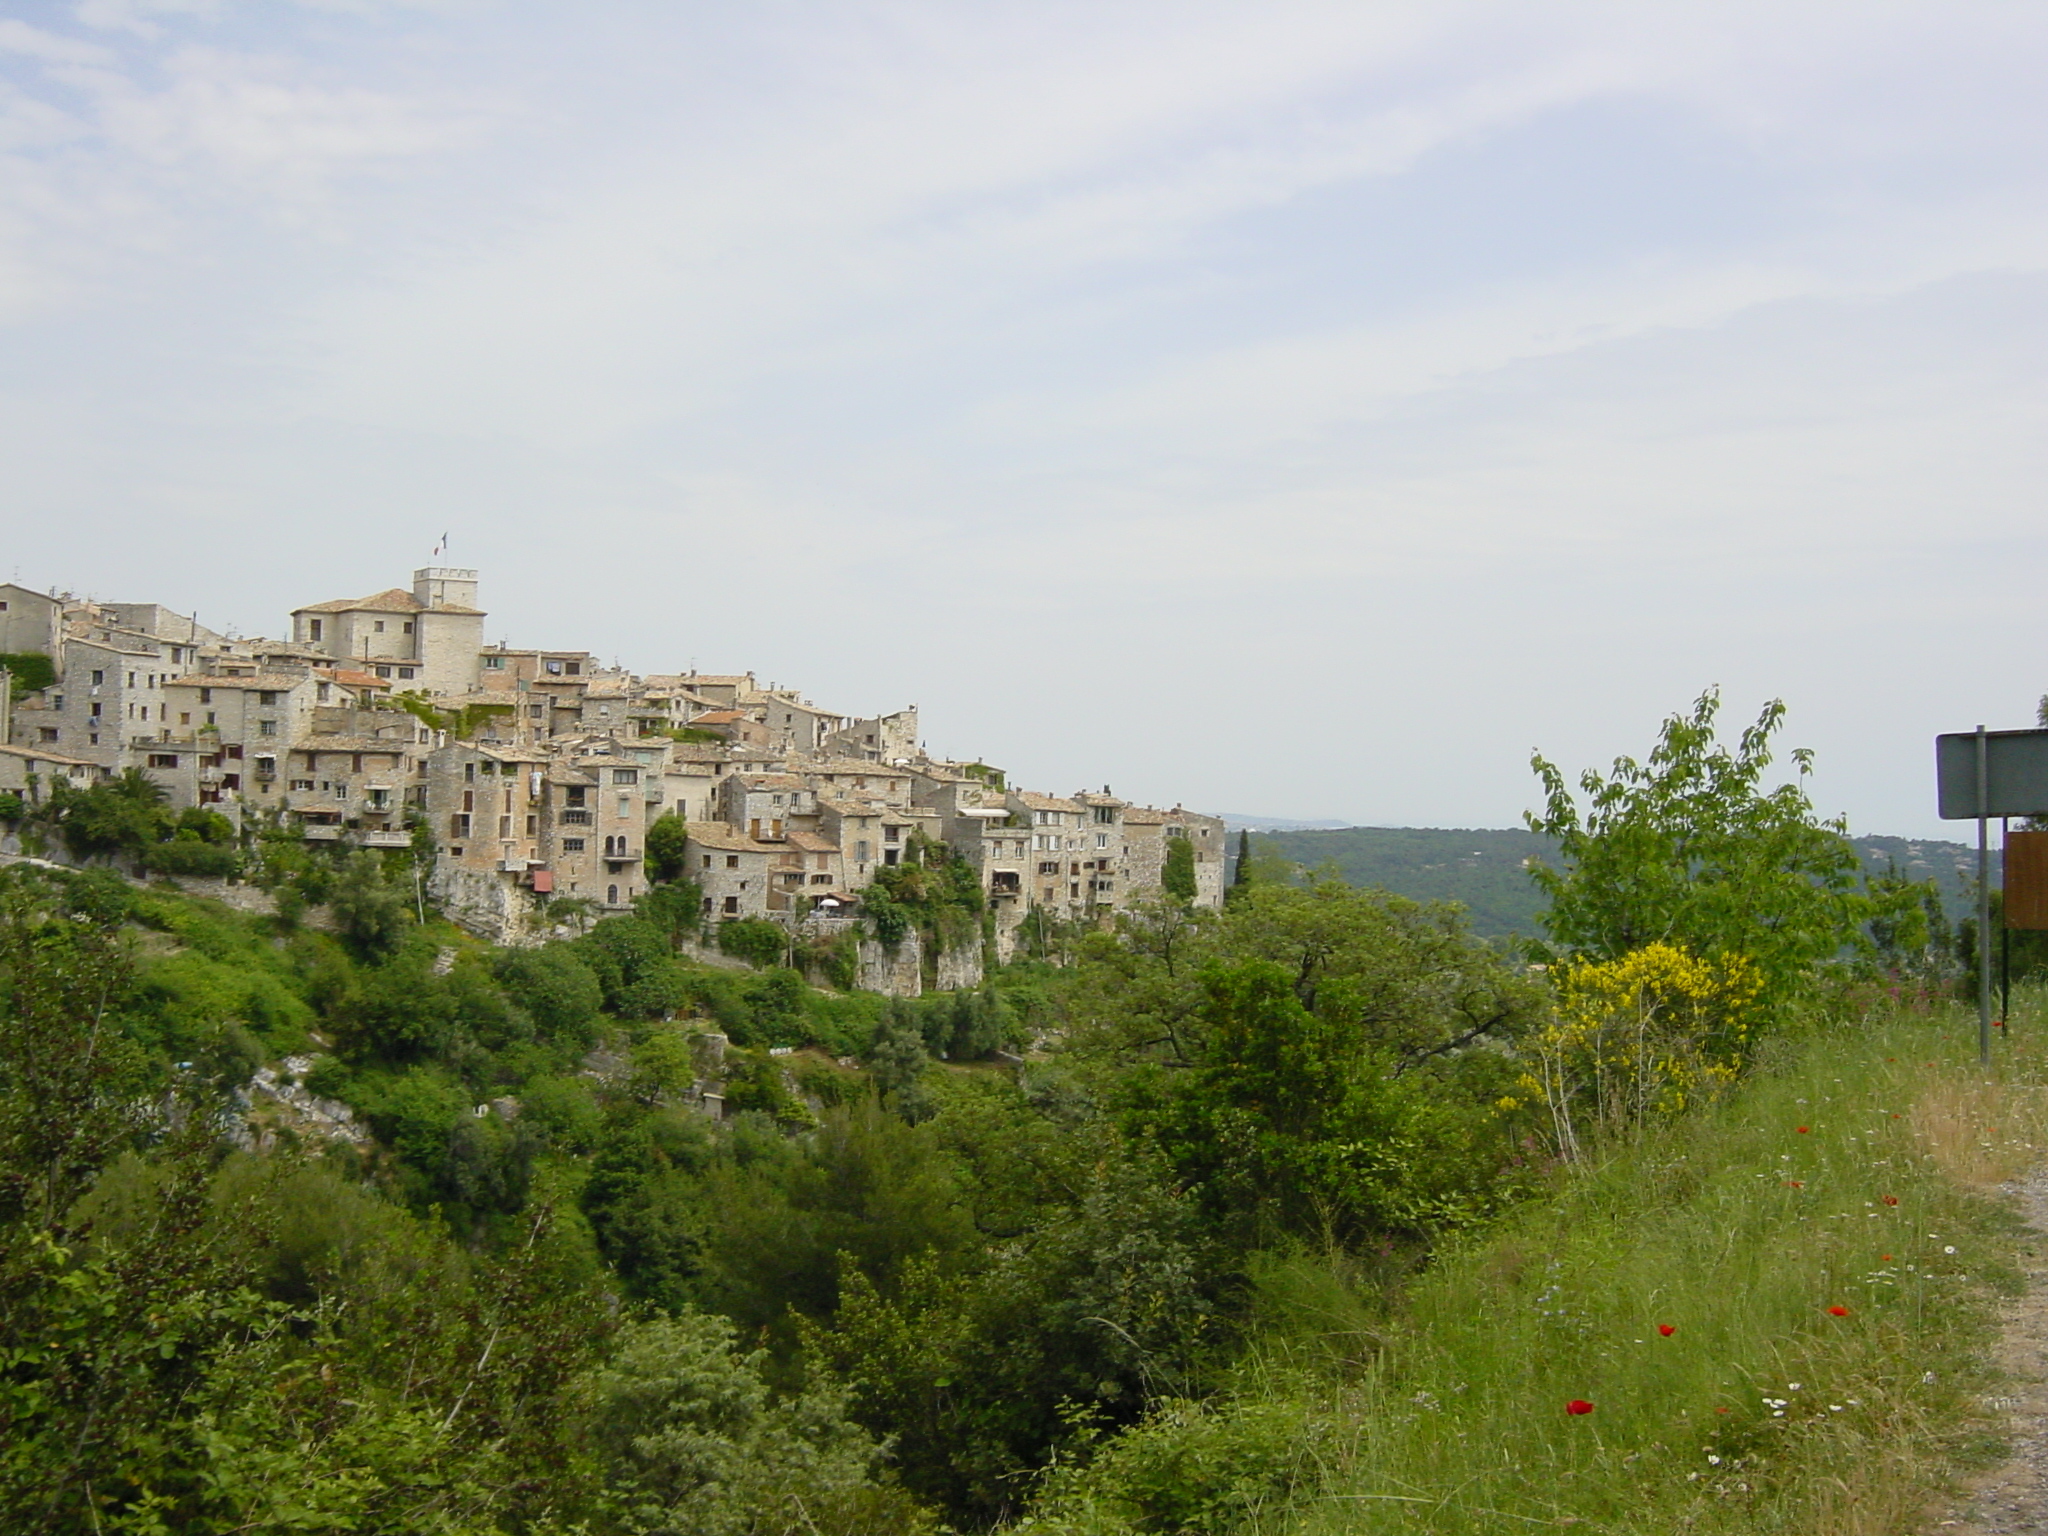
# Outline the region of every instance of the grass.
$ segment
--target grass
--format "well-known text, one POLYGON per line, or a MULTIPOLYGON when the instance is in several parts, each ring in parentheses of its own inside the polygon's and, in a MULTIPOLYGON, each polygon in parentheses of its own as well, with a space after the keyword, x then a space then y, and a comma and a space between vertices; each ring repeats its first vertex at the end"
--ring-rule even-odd
POLYGON ((1787 1048, 1724 1101, 1565 1176, 1555 1194, 1448 1252, 1379 1318, 1323 1264, 1286 1260, 1260 1282, 1278 1322, 1234 1400, 1161 1422, 1072 1481, 1048 1512, 1047 1530, 1489 1534, 1542 1526, 1590 1533, 1767 1532, 1860 1536, 1919 1529, 1960 1470, 2000 1452, 1987 1408, 1997 1298, 2018 1288, 2019 1219, 1997 1186, 2037 1164, 2048 1147, 2048 1053, 2033 1042, 2048 1013, 2039 994, 2027 998, 1992 1075, 1976 1067, 1973 1022, 1956 1009, 1834 1028, 1787 1048))

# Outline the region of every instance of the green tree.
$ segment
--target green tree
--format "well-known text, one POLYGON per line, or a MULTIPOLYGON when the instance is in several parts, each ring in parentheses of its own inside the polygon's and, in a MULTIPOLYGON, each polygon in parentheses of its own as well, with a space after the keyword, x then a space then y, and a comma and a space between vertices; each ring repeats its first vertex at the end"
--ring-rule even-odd
POLYGON ((645 848, 650 870, 657 882, 667 882, 678 878, 686 871, 685 848, 688 835, 686 822, 680 815, 671 812, 656 819, 646 830, 645 848))
POLYGON ((351 853, 328 892, 328 903, 341 937, 361 959, 379 960, 395 951, 415 916, 409 893, 389 880, 382 859, 373 851, 365 849, 351 853))
POLYGON ((611 1358, 588 1375, 584 1389, 592 1406, 587 1435, 608 1491, 611 1517, 620 1531, 663 1536, 781 1536, 913 1532, 929 1528, 929 1520, 910 1499, 877 1480, 882 1447, 847 1416, 844 1392, 818 1385, 777 1401, 764 1378, 765 1353, 737 1351, 732 1325, 721 1318, 688 1312, 626 1325, 611 1358))
POLYGON ((56 672, 52 660, 48 655, 37 652, 0 653, 0 671, 9 675, 14 696, 18 699, 26 694, 53 686, 56 681, 56 672))
POLYGON ((1192 903, 1198 891, 1193 847, 1189 839, 1183 836, 1168 837, 1161 878, 1161 888, 1167 896, 1184 903, 1192 903))
POLYGON ((1236 860, 1230 889, 1226 893, 1226 899, 1236 900, 1240 892, 1252 884, 1254 877, 1253 872, 1249 829, 1241 829, 1238 844, 1236 860))
POLYGON ((165 791, 138 768, 130 768, 110 781, 79 790, 60 780, 52 785, 48 812, 74 857, 138 856, 162 838, 169 827, 164 803, 165 791))
POLYGON ((1880 907, 1857 881, 1859 863, 1842 818, 1817 818, 1803 782, 1813 768, 1810 750, 1792 751, 1798 781, 1768 786, 1772 738, 1784 720, 1783 702, 1769 702, 1732 750, 1717 739, 1718 690, 1707 690, 1688 713, 1669 716, 1647 761, 1618 758, 1606 776, 1590 768, 1579 777, 1583 809, 1561 771, 1538 753, 1531 763, 1545 790, 1545 809, 1525 816, 1530 829, 1557 839, 1562 868, 1534 865, 1530 871, 1551 902, 1541 921, 1556 950, 1610 960, 1654 941, 1667 941, 1703 957, 1745 956, 1763 975, 1765 1008, 1780 1007, 1809 991, 1817 964, 1867 943, 1862 931, 1880 907))

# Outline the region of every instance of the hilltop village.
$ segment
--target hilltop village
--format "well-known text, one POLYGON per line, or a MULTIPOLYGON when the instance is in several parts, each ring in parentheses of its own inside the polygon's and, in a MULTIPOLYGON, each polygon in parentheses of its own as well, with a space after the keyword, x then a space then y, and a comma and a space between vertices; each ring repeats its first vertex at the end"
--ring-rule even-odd
POLYGON ((916 707, 862 718, 835 713, 752 674, 633 673, 599 664, 590 652, 487 646, 475 569, 427 567, 405 588, 295 608, 288 640, 231 639, 159 604, 98 602, 0 584, 0 654, 49 657, 51 680, 14 701, 0 688, 0 791, 30 798, 59 778, 82 787, 134 768, 160 786, 172 808, 209 807, 246 829, 286 828, 312 843, 382 849, 433 847, 427 890, 452 920, 497 943, 526 943, 548 928, 549 909, 600 914, 627 909, 650 887, 649 832, 668 816, 681 823, 684 875, 699 888, 705 924, 758 918, 796 927, 855 921, 875 872, 941 844, 977 873, 992 917, 993 958, 1007 958, 1034 912, 1059 921, 1096 920, 1158 894, 1174 839, 1191 847, 1196 905, 1222 902, 1225 825, 1215 816, 1137 806, 1105 790, 1060 796, 1017 789, 996 766, 933 757, 924 749, 916 707))

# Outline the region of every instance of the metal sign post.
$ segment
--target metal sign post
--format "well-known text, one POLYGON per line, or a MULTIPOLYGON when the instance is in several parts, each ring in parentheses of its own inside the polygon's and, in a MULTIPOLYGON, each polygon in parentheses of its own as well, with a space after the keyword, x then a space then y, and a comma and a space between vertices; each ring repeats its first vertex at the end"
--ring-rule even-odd
POLYGON ((1949 733, 1936 737, 1938 813, 1942 819, 1975 819, 1978 824, 1978 983, 1980 1059, 1988 1065, 1990 1057, 1992 974, 1990 950, 1990 909, 1988 824, 1991 817, 2048 816, 2048 729, 1989 732, 1980 724, 1974 733, 1949 733))
POLYGON ((1985 728, 1980 722, 1975 733, 1977 823, 1978 831, 1978 911, 1979 1029, 1980 1065, 1990 1064, 1991 1016, 1990 903, 1988 853, 1988 831, 1989 767, 1988 740, 1985 728))

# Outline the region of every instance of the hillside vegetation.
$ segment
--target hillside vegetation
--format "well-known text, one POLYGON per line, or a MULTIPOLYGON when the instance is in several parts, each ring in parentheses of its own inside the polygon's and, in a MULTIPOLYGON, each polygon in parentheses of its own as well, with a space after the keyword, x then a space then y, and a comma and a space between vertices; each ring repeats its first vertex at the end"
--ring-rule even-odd
MULTIPOLYGON (((1464 908, 1473 933, 1482 937, 1539 935, 1546 901, 1527 873, 1528 861, 1558 862, 1555 840, 1526 830, 1356 827, 1346 829, 1256 832, 1250 836, 1254 857, 1280 860, 1308 871, 1328 870, 1349 884, 1383 888, 1415 901, 1454 901, 1464 908)), ((1951 924, 1968 918, 1975 878, 1975 849, 1958 842, 1861 834, 1850 839, 1865 873, 1876 876, 1892 868, 1913 881, 1934 881, 1951 924)), ((1993 850, 1993 879, 1999 879, 1999 860, 1993 850)))
MULTIPOLYGON (((96 870, 0 869, 0 1528, 19 1532, 882 1533, 999 1528, 1096 1536, 1400 1529, 1457 1532, 1564 1522, 1611 1530, 1901 1530, 1976 1437, 1988 1299, 2012 1278, 2009 1220, 1981 1188, 2029 1161, 2040 1143, 2037 1060, 2013 1052, 1991 1080, 1955 1056, 1954 959, 1936 940, 1926 891, 1859 877, 1856 852, 1802 800, 1760 784, 1775 715, 1723 748, 1710 698, 1666 725, 1651 767, 1579 802, 1553 782, 1540 820, 1562 855, 1546 894, 1544 970, 1475 937, 1456 909, 1329 881, 1240 883, 1220 914, 1173 901, 1059 935, 973 992, 894 1000, 812 984, 771 934, 728 934, 752 970, 685 961, 697 902, 676 882, 570 939, 492 950, 416 908, 408 853, 326 856, 283 841, 240 851, 277 908, 256 916, 96 870)), ((881 904, 891 927, 973 932, 970 891, 933 848, 881 904)))

